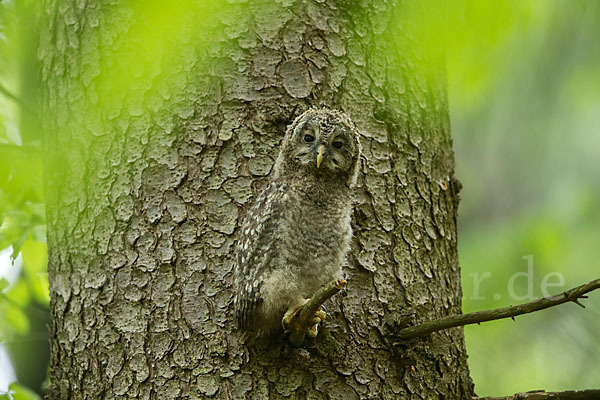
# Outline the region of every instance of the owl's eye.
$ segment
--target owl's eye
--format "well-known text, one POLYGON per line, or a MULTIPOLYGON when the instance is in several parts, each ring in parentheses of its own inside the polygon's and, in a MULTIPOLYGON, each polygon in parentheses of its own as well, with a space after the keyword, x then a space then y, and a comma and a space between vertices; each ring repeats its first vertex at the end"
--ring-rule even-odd
POLYGON ((315 138, 313 135, 307 134, 304 137, 304 141, 308 143, 314 142, 315 138))
POLYGON ((334 141, 332 144, 333 147, 337 149, 341 149, 343 145, 344 144, 340 141, 334 141))

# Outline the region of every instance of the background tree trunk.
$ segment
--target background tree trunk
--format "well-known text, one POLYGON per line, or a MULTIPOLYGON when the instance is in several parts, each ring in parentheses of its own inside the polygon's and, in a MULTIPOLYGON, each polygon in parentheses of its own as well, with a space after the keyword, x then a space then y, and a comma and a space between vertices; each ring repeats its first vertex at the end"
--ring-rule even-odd
POLYGON ((46 184, 51 305, 51 361, 49 398, 250 398, 469 398, 474 391, 468 371, 462 328, 454 328, 408 344, 396 341, 393 334, 398 327, 462 311, 456 236, 457 192, 449 127, 443 52, 434 31, 441 25, 439 2, 409 1, 347 1, 211 2, 182 1, 168 7, 159 2, 44 1, 41 16, 40 61, 47 164, 46 184), (366 160, 360 180, 360 200, 354 216, 355 237, 347 273, 350 282, 346 292, 329 303, 330 320, 316 341, 303 349, 291 349, 282 341, 252 353, 237 340, 232 315, 232 247, 237 227, 249 203, 267 181, 286 125, 311 104, 344 110, 359 126, 366 160))

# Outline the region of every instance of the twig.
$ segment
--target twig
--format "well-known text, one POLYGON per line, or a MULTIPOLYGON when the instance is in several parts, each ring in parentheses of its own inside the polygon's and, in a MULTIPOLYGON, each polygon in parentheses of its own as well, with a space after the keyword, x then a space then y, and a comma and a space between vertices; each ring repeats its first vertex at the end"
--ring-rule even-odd
POLYGON ((289 329, 290 333, 290 341, 293 346, 301 346, 304 340, 307 331, 316 313, 324 302, 345 288, 347 282, 344 280, 335 280, 327 284, 316 292, 304 306, 300 312, 290 321, 289 329))
POLYGON ((541 310, 568 302, 573 302, 581 306, 578 299, 585 297, 584 294, 600 288, 600 279, 597 279, 557 295, 540 299, 524 304, 495 309, 475 312, 459 315, 449 316, 399 330, 396 334, 398 338, 405 340, 438 331, 454 327, 506 318, 514 318, 516 316, 541 310))

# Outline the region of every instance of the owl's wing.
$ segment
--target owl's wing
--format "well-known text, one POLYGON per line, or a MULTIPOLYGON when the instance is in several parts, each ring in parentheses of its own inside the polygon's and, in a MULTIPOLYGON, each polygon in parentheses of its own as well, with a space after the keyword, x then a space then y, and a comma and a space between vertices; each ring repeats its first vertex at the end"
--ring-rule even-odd
POLYGON ((253 321, 252 314, 261 303, 260 292, 263 283, 273 268, 272 261, 277 256, 277 240, 276 233, 283 217, 285 196, 288 188, 285 183, 276 181, 268 185, 265 189, 256 199, 254 204, 250 209, 242 225, 236 249, 236 258, 237 266, 236 270, 237 292, 235 300, 236 315, 239 327, 244 330, 251 330, 253 321))

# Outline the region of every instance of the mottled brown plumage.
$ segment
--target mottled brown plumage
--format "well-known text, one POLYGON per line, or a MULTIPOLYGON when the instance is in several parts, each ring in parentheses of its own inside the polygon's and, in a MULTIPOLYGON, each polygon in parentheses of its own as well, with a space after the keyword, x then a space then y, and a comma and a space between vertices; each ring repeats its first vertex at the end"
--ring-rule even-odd
POLYGON ((236 290, 235 305, 238 324, 242 330, 259 335, 281 331, 282 317, 287 318, 300 307, 325 283, 342 277, 341 266, 345 263, 352 233, 350 222, 352 209, 352 190, 357 178, 360 155, 359 133, 353 123, 341 112, 325 109, 310 109, 298 117, 287 129, 270 183, 256 199, 240 228, 236 250, 236 290))

